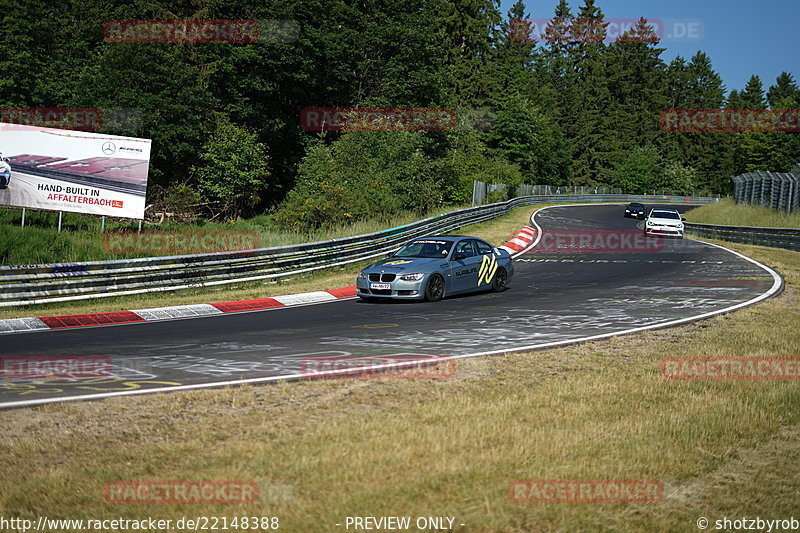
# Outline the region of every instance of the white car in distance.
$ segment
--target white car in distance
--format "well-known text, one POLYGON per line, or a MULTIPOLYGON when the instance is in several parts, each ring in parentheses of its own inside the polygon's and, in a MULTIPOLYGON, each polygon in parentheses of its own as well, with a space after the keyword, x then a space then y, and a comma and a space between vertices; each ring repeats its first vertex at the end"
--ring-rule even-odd
POLYGON ((683 239, 684 233, 684 224, 685 220, 677 210, 665 209, 657 209, 653 208, 645 219, 643 226, 644 235, 659 235, 676 236, 683 239))

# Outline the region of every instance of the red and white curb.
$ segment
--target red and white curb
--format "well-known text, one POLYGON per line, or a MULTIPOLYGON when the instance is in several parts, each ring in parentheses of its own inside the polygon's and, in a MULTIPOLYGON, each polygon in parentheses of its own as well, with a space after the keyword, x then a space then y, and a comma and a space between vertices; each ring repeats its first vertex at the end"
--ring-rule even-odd
POLYGON ((520 255, 530 247, 536 236, 537 231, 534 227, 526 226, 515 237, 505 244, 498 248, 508 251, 513 257, 520 255))
POLYGON ((45 330, 114 325, 211 316, 232 313, 280 308, 321 303, 356 297, 355 285, 337 289, 239 301, 205 304, 197 304, 112 312, 72 315, 32 317, 0 320, 0 334, 20 333, 45 330))
MULTIPOLYGON (((69 315, 0 319, 0 335, 48 330, 104 326, 212 316, 231 313, 263 310, 321 303, 357 297, 355 285, 343 288, 321 291, 247 300, 207 304, 196 304, 100 313, 69 315)), ((507 250, 514 257, 519 256, 530 248, 538 231, 534 227, 526 226, 510 241, 499 248, 507 250)))

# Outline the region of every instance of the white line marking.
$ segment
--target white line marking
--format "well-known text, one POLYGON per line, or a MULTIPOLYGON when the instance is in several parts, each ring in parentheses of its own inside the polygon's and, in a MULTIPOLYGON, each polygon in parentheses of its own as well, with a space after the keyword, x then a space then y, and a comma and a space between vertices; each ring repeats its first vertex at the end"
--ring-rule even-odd
MULTIPOLYGON (((183 385, 149 389, 41 399, 1 403, 0 408, 24 407, 49 403, 98 399, 121 396, 211 388, 285 380, 294 380, 312 377, 318 378, 322 376, 341 374, 347 374, 384 369, 399 369, 424 363, 429 364, 453 360, 523 351, 530 351, 581 343, 650 330, 665 328, 696 321, 726 313, 755 304, 771 297, 779 292, 784 282, 779 274, 769 267, 749 257, 719 245, 696 240, 696 242, 724 250, 758 266, 767 271, 773 278, 773 284, 768 291, 743 303, 695 316, 618 331, 578 338, 524 346, 508 349, 488 351, 453 356, 435 357, 400 363, 389 363, 385 365, 372 365, 358 368, 337 370, 321 373, 305 373, 244 379, 189 385, 183 385)), ((539 228, 534 219, 536 214, 551 207, 569 207, 598 204, 575 204, 566 206, 552 206, 539 209, 531 217, 531 221, 539 228)), ((534 244, 538 243, 538 237, 534 244)))
POLYGON ((317 291, 315 292, 303 293, 291 295, 272 297, 276 300, 286 306, 292 306, 302 304, 314 303, 337 300, 339 299, 327 292, 323 291, 317 291))
POLYGON ((130 310, 147 321, 158 321, 175 318, 208 316, 220 314, 224 312, 209 304, 190 304, 192 305, 173 306, 157 308, 151 308, 135 310, 130 310))

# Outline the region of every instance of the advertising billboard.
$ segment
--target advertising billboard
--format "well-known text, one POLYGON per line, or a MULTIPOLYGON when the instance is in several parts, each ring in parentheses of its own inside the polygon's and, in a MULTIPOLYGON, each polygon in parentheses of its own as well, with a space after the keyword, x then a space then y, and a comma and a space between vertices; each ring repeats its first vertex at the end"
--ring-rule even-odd
POLYGON ((80 131, 67 130, 16 124, 0 123, 0 205, 5 205, 138 219, 144 218, 144 213, 151 146, 151 140, 80 131))

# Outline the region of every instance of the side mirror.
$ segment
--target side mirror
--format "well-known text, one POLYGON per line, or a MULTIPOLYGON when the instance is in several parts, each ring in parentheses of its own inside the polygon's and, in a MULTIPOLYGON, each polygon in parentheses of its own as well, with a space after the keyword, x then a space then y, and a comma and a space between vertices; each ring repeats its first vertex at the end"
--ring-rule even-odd
POLYGON ((386 257, 389 258, 393 257, 395 253, 396 252, 389 252, 386 257))
POLYGON ((455 253, 452 259, 456 261, 463 260, 467 258, 466 254, 462 253, 455 253))
POLYGON ((686 219, 685 217, 681 217, 681 221, 684 221, 685 223, 686 219))

